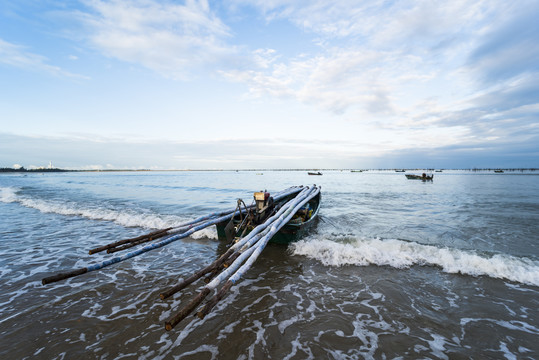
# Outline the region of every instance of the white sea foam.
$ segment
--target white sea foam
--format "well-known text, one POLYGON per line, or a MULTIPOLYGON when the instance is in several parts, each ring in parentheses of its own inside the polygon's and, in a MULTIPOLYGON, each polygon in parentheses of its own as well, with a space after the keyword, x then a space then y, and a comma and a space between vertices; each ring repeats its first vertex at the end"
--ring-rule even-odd
POLYGON ((193 355, 198 354, 208 353, 211 355, 211 359, 217 359, 219 354, 218 347, 216 346, 203 344, 196 349, 192 351, 187 352, 183 352, 179 357, 176 357, 179 359, 193 355))
POLYGON ((431 334, 432 339, 434 340, 429 340, 427 341, 429 345, 431 350, 431 354, 435 357, 439 359, 449 359, 447 355, 445 355, 446 350, 445 347, 446 341, 444 337, 440 335, 436 334, 431 334))
POLYGON ((360 266, 375 265, 385 265, 397 268, 407 268, 414 265, 438 266, 448 273, 458 273, 475 276, 483 275, 495 278, 499 278, 531 285, 539 286, 539 262, 524 258, 519 258, 508 255, 498 254, 490 257, 478 254, 472 251, 444 248, 399 240, 365 239, 355 239, 346 243, 341 243, 325 239, 301 240, 291 246, 292 255, 303 255, 317 260, 328 266, 356 265, 360 266))
MULTIPOLYGON (((104 206, 87 206, 73 202, 62 202, 55 200, 46 200, 26 197, 16 194, 21 189, 9 187, 0 187, 0 201, 7 203, 18 202, 20 205, 38 210, 43 213, 51 213, 69 216, 78 216, 93 220, 99 220, 110 221, 126 227, 140 227, 150 229, 161 229, 171 227, 177 227, 186 222, 193 219, 180 216, 136 212, 131 209, 122 209, 108 208, 104 206)), ((213 227, 200 230, 192 235, 193 238, 206 238, 217 239, 217 234, 213 227)))
POLYGON ((8 187, 0 187, 0 201, 5 203, 9 203, 17 201, 17 197, 16 192, 20 190, 18 188, 8 187))
POLYGON ((132 227, 142 227, 151 229, 155 229, 178 226, 187 219, 170 216, 161 216, 153 214, 142 214, 136 213, 131 210, 110 209, 103 207, 85 207, 75 203, 66 203, 36 199, 18 198, 17 201, 22 205, 27 207, 36 209, 44 213, 53 213, 68 216, 79 216, 93 220, 100 220, 111 221, 123 226, 132 227))

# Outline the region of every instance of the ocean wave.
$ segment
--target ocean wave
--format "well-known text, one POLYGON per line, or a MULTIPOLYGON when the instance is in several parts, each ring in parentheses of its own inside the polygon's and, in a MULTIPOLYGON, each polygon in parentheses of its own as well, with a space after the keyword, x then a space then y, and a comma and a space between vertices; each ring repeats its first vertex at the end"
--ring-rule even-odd
MULTIPOLYGON (((50 213, 68 216, 79 216, 87 219, 94 220, 110 221, 126 227, 139 227, 149 229, 161 229, 171 227, 176 227, 192 219, 187 217, 150 213, 144 213, 144 209, 137 213, 132 209, 122 209, 97 205, 91 206, 74 202, 62 202, 58 200, 48 200, 36 198, 25 197, 18 194, 21 189, 10 187, 0 187, 0 201, 7 203, 18 203, 24 207, 36 209, 43 213, 50 213)), ((211 229, 204 229, 192 235, 193 238, 217 238, 216 232, 211 229)))
POLYGON ((20 190, 19 188, 9 187, 0 187, 0 201, 5 203, 9 203, 17 201, 17 196, 16 192, 20 190))
POLYGON ((501 254, 497 254, 489 257, 470 251, 433 246, 393 239, 353 239, 345 243, 324 239, 314 239, 310 240, 303 240, 291 245, 290 249, 293 255, 300 255, 315 259, 327 266, 335 266, 352 265, 363 266, 372 265, 389 266, 402 269, 415 265, 426 266, 439 266, 445 273, 458 273, 475 276, 486 276, 503 279, 530 285, 539 286, 539 263, 530 259, 501 254))

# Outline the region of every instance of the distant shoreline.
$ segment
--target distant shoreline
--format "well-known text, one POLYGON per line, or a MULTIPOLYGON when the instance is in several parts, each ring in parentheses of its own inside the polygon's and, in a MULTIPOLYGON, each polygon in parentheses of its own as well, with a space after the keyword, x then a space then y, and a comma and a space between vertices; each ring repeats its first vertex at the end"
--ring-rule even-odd
POLYGON ((0 168, 0 173, 44 173, 73 172, 189 172, 220 171, 239 172, 284 171, 344 171, 363 172, 374 171, 397 171, 402 172, 402 170, 409 171, 455 171, 469 171, 473 172, 480 171, 490 171, 501 170, 509 172, 539 171, 539 168, 487 168, 447 169, 443 168, 439 169, 411 168, 394 168, 372 169, 355 169, 351 168, 343 169, 328 169, 316 168, 294 169, 174 169, 170 170, 162 169, 156 169, 152 170, 148 169, 97 169, 77 170, 54 168, 27 169, 22 167, 17 169, 13 168, 0 168))
POLYGON ((35 169, 27 169, 23 167, 17 169, 11 168, 0 168, 0 172, 7 172, 26 173, 31 172, 29 173, 40 172, 69 172, 78 171, 76 170, 68 170, 55 168, 35 169))

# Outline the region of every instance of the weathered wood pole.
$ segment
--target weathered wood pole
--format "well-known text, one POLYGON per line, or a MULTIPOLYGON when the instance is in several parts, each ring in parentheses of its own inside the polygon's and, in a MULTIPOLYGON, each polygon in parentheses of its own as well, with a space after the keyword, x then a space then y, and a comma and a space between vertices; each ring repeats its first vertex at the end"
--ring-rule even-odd
POLYGON ((165 322, 165 328, 168 332, 173 328, 182 320, 192 312, 204 299, 210 292, 210 289, 204 288, 196 297, 192 299, 190 303, 189 303, 179 312, 174 316, 165 322))
POLYGON ((233 252, 233 250, 229 249, 218 259, 211 264, 195 273, 189 277, 185 279, 179 284, 165 291, 160 294, 160 298, 164 300, 165 299, 171 296, 177 292, 180 291, 195 281, 203 276, 207 273, 210 272, 221 265, 225 261, 226 261, 233 252))
POLYGON ((48 277, 42 279, 42 285, 44 285, 62 280, 86 273, 89 270, 86 268, 81 268, 76 270, 64 273, 61 273, 48 277))
POLYGON ((227 281, 223 286, 212 299, 207 302, 201 310, 197 312, 197 316, 201 319, 203 319, 213 308, 224 296, 229 289, 230 289, 233 284, 231 281, 227 281))
POLYGON ((168 227, 170 228, 158 230, 147 234, 141 235, 137 237, 126 239, 120 240, 116 242, 110 243, 106 245, 89 250, 90 255, 106 250, 120 246, 129 243, 134 242, 145 239, 145 238, 157 235, 162 233, 166 233, 168 231, 172 229, 172 227, 168 227))

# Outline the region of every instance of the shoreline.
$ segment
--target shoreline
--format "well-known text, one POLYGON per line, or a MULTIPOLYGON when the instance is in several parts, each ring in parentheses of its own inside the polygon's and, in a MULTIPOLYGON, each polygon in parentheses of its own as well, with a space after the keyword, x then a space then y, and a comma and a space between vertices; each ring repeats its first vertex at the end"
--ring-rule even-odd
POLYGON ((439 169, 415 168, 390 168, 368 169, 355 169, 351 168, 341 169, 308 168, 296 169, 272 169, 268 168, 248 169, 90 169, 62 169, 58 168, 48 169, 25 169, 24 167, 19 169, 7 168, 0 168, 0 173, 40 173, 79 172, 219 172, 258 172, 262 171, 275 172, 287 172, 310 171, 344 171, 357 172, 380 171, 393 171, 397 172, 414 171, 427 171, 431 172, 450 171, 459 171, 480 172, 502 170, 505 172, 530 172, 539 171, 539 168, 479 168, 465 169, 453 168, 449 169, 443 168, 439 169))

